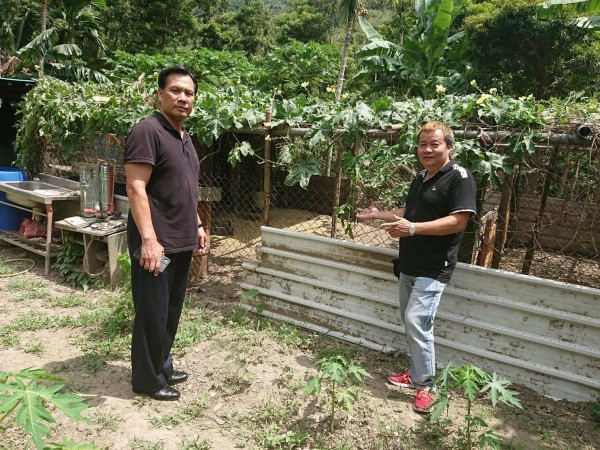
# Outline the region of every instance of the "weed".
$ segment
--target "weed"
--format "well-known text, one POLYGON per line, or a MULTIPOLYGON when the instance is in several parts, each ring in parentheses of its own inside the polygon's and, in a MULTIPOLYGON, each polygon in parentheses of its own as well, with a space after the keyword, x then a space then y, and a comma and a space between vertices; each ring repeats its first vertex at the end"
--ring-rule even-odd
POLYGON ((179 414, 168 414, 163 416, 151 418, 150 421, 153 427, 157 428, 175 426, 179 425, 185 421, 185 417, 179 414))
POLYGON ((199 398, 194 400, 188 405, 184 408, 183 412, 187 417, 192 418, 198 418, 202 417, 208 405, 208 394, 204 394, 199 398))
POLYGON ((75 242, 73 235, 66 231, 63 235, 63 244, 59 250, 56 260, 52 267, 58 270, 61 280, 74 287, 80 288, 86 291, 91 287, 104 285, 102 277, 92 278, 83 269, 83 265, 84 249, 82 244, 75 242))
POLYGON ((42 342, 38 341, 34 342, 29 343, 23 347, 23 351, 26 353, 34 354, 39 356, 43 353, 44 347, 42 342))
POLYGON ((60 443, 47 443, 43 450, 100 450, 98 447, 92 444, 84 444, 78 443, 68 438, 64 438, 60 443))
POLYGON ((51 297, 48 291, 41 289, 33 289, 25 292, 21 295, 12 297, 14 302, 19 302, 35 300, 44 300, 51 297))
POLYGON ((598 399, 595 404, 593 404, 592 408, 592 412, 594 420, 596 426, 600 426, 600 399, 598 399))
POLYGON ((8 348, 12 347, 15 348, 20 346, 20 336, 14 333, 3 333, 1 328, 0 330, 0 334, 1 342, 4 347, 8 348))
POLYGON ((134 402, 138 407, 138 409, 140 409, 144 407, 150 400, 150 397, 143 395, 138 395, 134 397, 134 402))
POLYGON ((245 368, 238 368, 235 372, 233 371, 230 372, 224 377, 222 385, 220 387, 222 392, 224 396, 229 396, 239 394, 243 392, 250 387, 254 379, 254 375, 245 368))
POLYGON ((121 420, 119 416, 103 410, 100 410, 95 414, 94 419, 94 423, 102 429, 105 429, 113 431, 117 430, 118 425, 121 420))
POLYGON ((282 448, 289 449, 299 448, 309 437, 309 433, 299 430, 289 430, 282 433, 278 433, 277 428, 273 425, 266 425, 257 435, 256 437, 259 444, 262 448, 271 449, 278 449, 282 448))
POLYGON ((19 347, 20 339, 17 333, 23 331, 35 331, 43 329, 50 329, 68 326, 73 326, 74 322, 73 318, 68 316, 62 317, 49 316, 39 313, 35 313, 22 316, 5 326, 0 328, 0 340, 4 347, 19 347))
POLYGON ((161 440, 157 442, 152 442, 141 439, 136 437, 131 442, 129 447, 133 450, 163 450, 165 446, 164 442, 161 440))
POLYGON ((182 450, 208 450, 212 449, 212 442, 208 439, 202 439, 198 436, 191 438, 185 438, 182 440, 181 447, 182 450))
POLYGON ((47 283, 44 281, 39 279, 17 278, 9 281, 6 287, 11 291, 19 291, 23 290, 27 291, 44 289, 47 287, 47 283))
POLYGON ((37 331, 43 329, 51 329, 76 325, 75 319, 73 317, 67 316, 60 317, 47 315, 42 313, 34 313, 26 315, 20 317, 8 325, 0 329, 0 336, 10 333, 25 331, 37 331))
POLYGON ((83 299, 76 295, 72 294, 65 295, 56 297, 49 296, 45 299, 45 303, 50 306, 62 308, 71 308, 81 306, 87 304, 86 300, 83 299))
POLYGON ((221 318, 217 317, 210 320, 206 319, 202 309, 196 318, 190 318, 189 310, 185 309, 182 314, 182 319, 174 345, 173 351, 180 355, 185 353, 184 349, 188 348, 199 342, 207 340, 216 335, 221 325, 221 318))
POLYGON ((303 431, 297 426, 292 427, 293 423, 293 418, 297 415, 299 406, 297 399, 287 399, 279 403, 275 402, 269 397, 261 403, 253 414, 246 416, 245 419, 259 425, 260 429, 253 431, 253 437, 260 446, 267 449, 286 448, 292 449, 300 446, 308 439, 309 434, 303 431))
POLYGON ((105 357, 94 352, 89 352, 84 354, 83 358, 83 362, 86 369, 91 373, 95 373, 106 366, 107 360, 105 357))
POLYGON ((308 382, 305 389, 305 395, 309 395, 314 394, 319 395, 323 387, 324 382, 327 382, 325 387, 330 409, 330 432, 333 432, 335 416, 335 410, 339 407, 346 412, 352 412, 355 403, 358 397, 358 383, 362 382, 364 377, 373 377, 361 367, 352 364, 343 356, 337 355, 320 359, 317 363, 319 373, 311 378, 308 382))
POLYGON ((282 369, 281 375, 278 379, 277 384, 281 387, 283 387, 289 390, 293 393, 296 393, 303 389, 305 383, 300 379, 297 376, 296 370, 289 365, 285 365, 282 369))
POLYGON ((16 274, 25 270, 31 269, 35 264, 32 260, 20 259, 9 260, 7 261, 0 259, 0 275, 9 275, 16 274))
POLYGON ((17 296, 13 296, 13 301, 18 302, 29 300, 44 299, 50 296, 47 290, 47 283, 38 279, 20 278, 16 278, 10 280, 7 284, 7 289, 12 292, 22 292, 22 294, 17 296))

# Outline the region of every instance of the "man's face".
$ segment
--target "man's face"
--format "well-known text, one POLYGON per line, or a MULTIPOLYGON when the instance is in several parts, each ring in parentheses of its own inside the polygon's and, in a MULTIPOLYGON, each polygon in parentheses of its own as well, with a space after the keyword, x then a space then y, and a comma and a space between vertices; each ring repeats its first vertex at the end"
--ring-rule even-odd
POLYGON ((430 172, 436 172, 442 168, 450 159, 451 146, 446 143, 442 130, 436 130, 434 131, 425 131, 421 132, 418 142, 418 148, 417 152, 419 160, 424 167, 430 172))
POLYGON ((189 75, 175 74, 168 75, 164 89, 158 88, 158 98, 160 102, 160 111, 173 123, 178 124, 182 124, 192 112, 195 97, 193 80, 189 75))

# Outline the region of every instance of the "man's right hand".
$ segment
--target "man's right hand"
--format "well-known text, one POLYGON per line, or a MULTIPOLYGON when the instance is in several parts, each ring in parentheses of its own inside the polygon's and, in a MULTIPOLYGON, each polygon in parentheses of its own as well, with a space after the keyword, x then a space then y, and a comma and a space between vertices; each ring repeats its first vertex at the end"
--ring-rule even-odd
POLYGON ((160 265, 162 258, 164 254, 164 249, 162 245, 155 240, 150 241, 142 242, 141 251, 140 264, 146 271, 153 272, 155 276, 158 276, 160 272, 160 265))

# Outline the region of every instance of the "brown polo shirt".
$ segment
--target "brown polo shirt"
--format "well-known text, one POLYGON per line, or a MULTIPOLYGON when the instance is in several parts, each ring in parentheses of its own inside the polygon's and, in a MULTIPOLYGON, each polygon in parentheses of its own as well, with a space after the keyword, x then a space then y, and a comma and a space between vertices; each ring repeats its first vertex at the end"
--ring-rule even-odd
MULTIPOLYGON (((150 163, 153 168, 146 190, 148 196, 153 226, 159 243, 163 246, 166 254, 177 253, 197 249, 197 190, 199 178, 199 160, 189 134, 184 132, 183 140, 178 131, 174 129, 160 112, 155 112, 153 116, 148 117, 134 126, 125 140, 124 163, 150 163)), ((130 211, 128 221, 128 244, 130 251, 135 251, 141 244, 141 237, 130 211)))

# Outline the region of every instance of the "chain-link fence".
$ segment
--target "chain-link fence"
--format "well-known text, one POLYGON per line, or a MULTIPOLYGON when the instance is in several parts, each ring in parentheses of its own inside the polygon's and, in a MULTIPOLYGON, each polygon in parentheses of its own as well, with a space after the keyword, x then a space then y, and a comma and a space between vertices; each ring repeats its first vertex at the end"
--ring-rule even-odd
MULTIPOLYGON (((413 150, 395 147, 393 133, 384 138, 369 134, 350 151, 355 160, 355 171, 336 178, 340 165, 338 146, 333 143, 324 149, 319 157, 322 167, 331 167, 330 175, 313 175, 305 188, 285 185, 288 169, 276 162, 291 148, 301 155, 304 147, 303 132, 272 136, 266 139, 264 132, 255 130, 246 134, 225 134, 209 148, 197 145, 201 166, 199 212, 204 223, 210 224, 211 248, 208 265, 210 271, 211 261, 223 265, 239 265, 244 258, 252 258, 261 239, 260 226, 264 224, 274 227, 356 241, 377 246, 398 247, 398 241, 388 236, 376 221, 356 223, 349 217, 353 237, 347 234, 348 223, 332 216, 334 205, 352 204, 355 211, 369 207, 390 208, 399 206, 419 166, 413 150), (228 160, 229 151, 241 141, 249 141, 255 153, 233 167, 228 160)), ((512 174, 500 176, 501 186, 479 186, 479 210, 469 226, 461 252, 463 262, 600 288, 600 156, 596 141, 586 147, 540 145, 526 162, 514 165, 512 174)), ((40 170, 45 173, 77 180, 77 164, 107 160, 115 164, 115 194, 126 195, 121 143, 112 136, 102 137, 79 153, 65 158, 57 148, 46 148, 40 170)), ((486 150, 501 153, 505 151, 502 143, 496 143, 486 150)), ((195 266, 196 274, 202 269, 195 266)))

